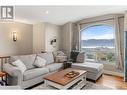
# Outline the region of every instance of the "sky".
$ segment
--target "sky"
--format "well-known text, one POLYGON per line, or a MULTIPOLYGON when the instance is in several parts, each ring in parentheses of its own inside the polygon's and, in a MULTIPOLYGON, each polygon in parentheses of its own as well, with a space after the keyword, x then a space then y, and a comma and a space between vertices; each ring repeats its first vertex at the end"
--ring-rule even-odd
POLYGON ((114 37, 114 31, 112 26, 102 25, 98 25, 100 26, 95 26, 89 27, 85 29, 81 32, 81 38, 82 40, 95 39, 113 39, 114 37))

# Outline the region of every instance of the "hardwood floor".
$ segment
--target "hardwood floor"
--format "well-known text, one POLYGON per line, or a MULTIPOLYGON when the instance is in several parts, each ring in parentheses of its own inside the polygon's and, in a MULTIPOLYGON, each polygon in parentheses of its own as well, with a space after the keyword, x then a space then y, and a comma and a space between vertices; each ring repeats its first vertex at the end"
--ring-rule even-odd
POLYGON ((123 78, 121 77, 114 76, 110 75, 104 74, 101 78, 97 80, 96 84, 102 85, 110 88, 122 90, 127 90, 127 82, 124 82, 123 78))
MULTIPOLYGON (((127 82, 124 82, 122 77, 119 77, 105 74, 97 80, 96 84, 103 85, 104 86, 118 90, 127 90, 127 82)), ((42 83, 40 83, 26 89, 26 90, 31 89, 40 85, 44 83, 43 81, 42 83)))

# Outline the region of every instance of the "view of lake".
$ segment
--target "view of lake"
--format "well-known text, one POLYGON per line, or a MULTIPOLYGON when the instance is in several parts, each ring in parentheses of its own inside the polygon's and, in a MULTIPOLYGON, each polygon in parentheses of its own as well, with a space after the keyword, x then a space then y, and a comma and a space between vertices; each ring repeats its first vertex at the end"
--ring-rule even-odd
POLYGON ((87 40, 81 40, 81 47, 84 48, 101 48, 99 47, 108 48, 115 48, 115 40, 113 39, 91 39, 87 40))

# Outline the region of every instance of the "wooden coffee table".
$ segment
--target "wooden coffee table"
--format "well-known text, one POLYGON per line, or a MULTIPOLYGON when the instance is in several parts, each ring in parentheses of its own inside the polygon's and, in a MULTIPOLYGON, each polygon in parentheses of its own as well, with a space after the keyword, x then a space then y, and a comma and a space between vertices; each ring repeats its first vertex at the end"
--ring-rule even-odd
POLYGON ((70 89, 68 88, 73 89, 79 89, 83 88, 84 85, 85 87, 86 81, 86 76, 87 72, 83 70, 69 68, 64 70, 48 75, 44 77, 44 81, 46 85, 52 86, 58 89, 70 89), (79 75, 75 76, 76 77, 70 78, 66 77, 65 74, 66 74, 71 71, 74 71, 79 72, 79 75))

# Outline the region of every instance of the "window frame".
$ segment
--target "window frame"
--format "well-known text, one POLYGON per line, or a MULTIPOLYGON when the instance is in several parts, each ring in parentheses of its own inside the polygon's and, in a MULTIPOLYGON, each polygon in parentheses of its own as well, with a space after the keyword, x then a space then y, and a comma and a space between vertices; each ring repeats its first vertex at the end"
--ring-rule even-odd
MULTIPOLYGON (((87 29, 91 27, 100 26, 104 26, 102 25, 107 26, 109 26, 113 28, 114 38, 115 39, 116 39, 115 36, 115 28, 113 24, 111 23, 95 23, 93 24, 89 24, 85 26, 85 27, 80 30, 80 51, 82 49, 81 46, 81 39, 82 41, 81 36, 82 36, 81 33, 82 32, 87 29)), ((115 48, 115 52, 116 50, 116 43, 115 41, 115 47, 114 45, 115 48)), ((116 51, 115 53, 114 51, 115 57, 117 57, 116 53, 115 55, 116 51)), ((97 62, 96 58, 94 61, 95 62, 97 62)), ((117 64, 117 59, 116 62, 115 64, 117 64)), ((95 57, 96 57, 96 56, 95 55, 95 57)))

